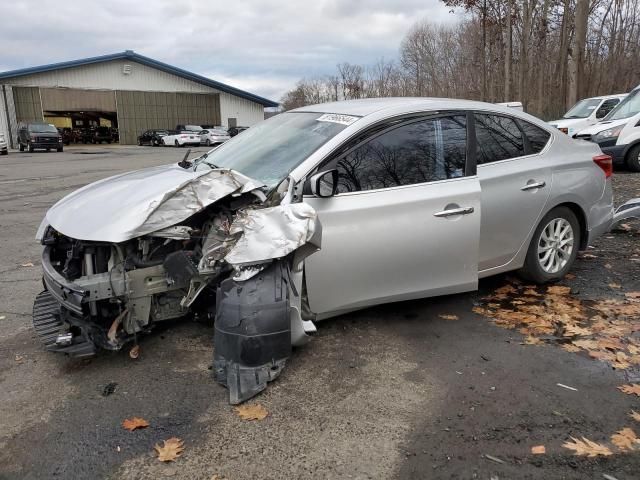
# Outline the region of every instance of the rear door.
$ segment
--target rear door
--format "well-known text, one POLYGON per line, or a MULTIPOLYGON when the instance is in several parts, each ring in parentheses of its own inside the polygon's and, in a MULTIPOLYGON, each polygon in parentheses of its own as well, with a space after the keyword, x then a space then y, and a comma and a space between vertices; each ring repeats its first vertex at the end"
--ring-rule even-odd
POLYGON ((480 234, 479 271, 501 267, 509 263, 524 244, 530 232, 534 229, 550 195, 552 176, 551 167, 541 154, 551 134, 531 124, 508 116, 484 113, 475 113, 475 128, 477 139, 477 171, 482 191, 482 203, 483 207, 480 234))
POLYGON ((409 121, 384 128, 321 167, 320 171, 336 168, 339 173, 339 193, 330 199, 305 196, 304 200, 317 210, 322 227, 322 249, 305 260, 306 287, 311 310, 320 315, 386 302, 471 290, 477 288, 477 258, 480 223, 480 186, 476 176, 466 176, 467 126, 466 112, 409 121))

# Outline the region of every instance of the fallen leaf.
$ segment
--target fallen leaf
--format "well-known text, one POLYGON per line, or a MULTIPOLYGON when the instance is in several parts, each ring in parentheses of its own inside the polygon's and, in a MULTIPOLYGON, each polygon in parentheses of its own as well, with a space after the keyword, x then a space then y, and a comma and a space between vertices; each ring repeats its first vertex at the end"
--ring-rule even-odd
POLYGON ((252 404, 250 405, 242 405, 235 407, 236 413, 244 420, 262 420, 267 417, 268 413, 266 409, 262 405, 258 404, 252 404))
POLYGON ((539 338, 531 336, 528 336, 524 339, 523 344, 528 345, 538 345, 544 343, 539 338))
POLYGON ((593 334, 592 330, 575 325, 566 325, 565 330, 563 336, 567 337, 570 336, 588 336, 593 334))
POLYGON ((450 314, 440 314, 439 317, 445 320, 457 320, 460 318, 456 315, 450 314))
POLYGON ((134 417, 130 419, 126 419, 122 422, 122 426, 126 429, 130 431, 135 431, 133 430, 145 428, 149 426, 149 423, 145 419, 138 417, 134 417))
POLYGON ((630 395, 634 394, 640 397, 640 384, 627 384, 617 387, 617 388, 624 393, 630 395))
POLYGON ((571 273, 567 273, 564 278, 570 280, 572 280, 576 278, 576 276, 575 275, 571 273))
POLYGON ((626 427, 619 431, 615 434, 611 436, 611 440, 613 444, 623 451, 629 451, 634 450, 634 447, 639 445, 640 441, 633 430, 627 427, 626 427))
POLYGON ((604 268, 608 269, 612 269, 613 268, 611 264, 608 263, 604 265, 604 268))
POLYGON ((608 456, 613 454, 608 447, 605 446, 592 441, 584 437, 580 440, 570 436, 572 442, 568 441, 562 444, 562 447, 573 450, 575 455, 592 457, 601 456, 608 456))
POLYGON ((531 447, 531 453, 535 455, 545 454, 546 453, 546 449, 544 445, 537 445, 539 446, 535 446, 531 447))
POLYGON ((594 259, 599 257, 597 256, 592 254, 586 253, 585 253, 581 255, 581 258, 586 259, 594 259))
POLYGON ((617 283, 613 282, 611 283, 609 283, 608 286, 613 289, 620 289, 621 287, 621 285, 617 283))
POLYGON ((564 286, 560 286, 556 285, 557 286, 551 286, 547 288, 547 293, 553 295, 567 295, 571 292, 571 287, 564 286))
POLYGON ((26 263, 19 265, 22 267, 34 267, 34 264, 31 262, 26 262, 26 263))
POLYGON ((184 443, 180 438, 173 437, 163 441, 163 446, 156 444, 154 447, 158 455, 158 460, 165 462, 173 461, 181 455, 184 450, 184 443))
POLYGON ((129 355, 131 359, 136 359, 139 357, 140 349, 139 345, 135 345, 134 348, 133 346, 129 352, 129 355))
POLYGON ((570 343, 568 344, 563 344, 561 348, 569 352, 578 352, 582 350, 578 347, 570 343))
POLYGON ((631 230, 631 226, 630 225, 626 223, 623 223, 616 226, 616 229, 622 230, 627 232, 631 230))
POLYGON ((542 295, 536 291, 535 288, 531 287, 524 290, 524 294, 530 296, 532 296, 537 297, 542 295))
POLYGON ((25 358, 21 355, 16 354, 15 357, 15 361, 19 363, 23 363, 22 362, 24 359, 25 358))
POLYGON ((640 292, 636 291, 632 292, 629 292, 625 293, 625 297, 626 297, 629 299, 640 299, 640 292))
POLYGON ((629 414, 630 417, 635 420, 639 422, 640 422, 640 413, 636 412, 632 410, 629 414))

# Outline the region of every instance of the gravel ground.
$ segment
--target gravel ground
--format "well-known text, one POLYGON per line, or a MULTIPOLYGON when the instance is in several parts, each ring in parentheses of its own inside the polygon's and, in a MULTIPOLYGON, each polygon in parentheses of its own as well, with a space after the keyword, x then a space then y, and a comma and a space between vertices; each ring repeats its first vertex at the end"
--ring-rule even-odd
MULTIPOLYGON (((510 281, 504 275, 482 281, 480 292, 380 306, 319 323, 317 338, 296 352, 280 378, 255 400, 270 412, 265 421, 241 421, 227 402, 227 392, 211 380, 212 327, 196 323, 175 321, 141 340, 141 357, 134 361, 124 352, 105 354, 89 360, 75 360, 43 351, 31 327, 31 301, 40 288, 40 246, 31 239, 47 207, 65 194, 85 184, 119 172, 179 160, 185 152, 167 148, 94 146, 67 149, 64 153, 11 154, 0 158, 0 319, 0 478, 103 478, 152 479, 168 477, 196 479, 272 479, 289 478, 572 479, 601 478, 605 473, 619 480, 638 479, 640 456, 637 452, 589 459, 574 456, 560 445, 572 436, 607 443, 611 434, 624 427, 640 428, 627 415, 630 410, 640 411, 640 398, 622 394, 615 387, 635 380, 638 370, 618 371, 583 354, 567 352, 554 345, 524 345, 518 331, 501 329, 471 311, 481 297, 510 281), (185 452, 175 463, 163 464, 153 457, 153 445, 174 435, 185 440, 185 452), (128 433, 120 423, 131 416, 142 416, 152 424, 146 429, 128 433), (534 456, 529 453, 532 445, 546 445, 547 454, 534 456), (439 314, 457 315, 458 321, 440 319, 439 314), (560 383, 577 388, 577 392, 556 386, 560 383)), ((583 301, 619 298, 627 291, 640 291, 640 251, 638 223, 630 222, 631 230, 603 236, 589 251, 594 257, 577 261, 573 279, 564 282, 583 301)), ((622 173, 613 176, 617 200, 640 196, 639 175, 622 173)))

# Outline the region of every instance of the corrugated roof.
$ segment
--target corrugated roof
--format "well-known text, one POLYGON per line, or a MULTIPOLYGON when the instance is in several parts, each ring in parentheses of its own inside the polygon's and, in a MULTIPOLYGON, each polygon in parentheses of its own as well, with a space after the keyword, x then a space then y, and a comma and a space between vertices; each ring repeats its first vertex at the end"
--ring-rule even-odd
POLYGON ((195 82, 260 104, 266 107, 277 107, 278 103, 259 96, 230 86, 199 75, 138 54, 131 50, 128 50, 123 52, 81 59, 72 61, 62 62, 16 70, 4 72, 0 73, 0 80, 16 77, 93 64, 122 59, 130 60, 195 82))

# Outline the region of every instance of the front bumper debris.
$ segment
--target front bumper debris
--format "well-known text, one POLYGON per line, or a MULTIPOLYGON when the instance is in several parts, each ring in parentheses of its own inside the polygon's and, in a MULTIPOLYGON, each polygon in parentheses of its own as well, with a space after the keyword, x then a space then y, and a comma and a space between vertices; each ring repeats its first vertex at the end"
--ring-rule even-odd
POLYGON ((611 228, 613 228, 623 221, 624 221, 630 218, 640 218, 640 198, 636 198, 628 201, 621 205, 615 210, 614 214, 611 228))
POLYGON ((228 388, 230 404, 238 404, 254 396, 266 388, 267 384, 279 375, 291 353, 291 328, 288 277, 288 269, 283 262, 277 262, 245 282, 237 282, 230 278, 223 281, 218 288, 217 297, 214 343, 214 374, 217 381, 228 388))

